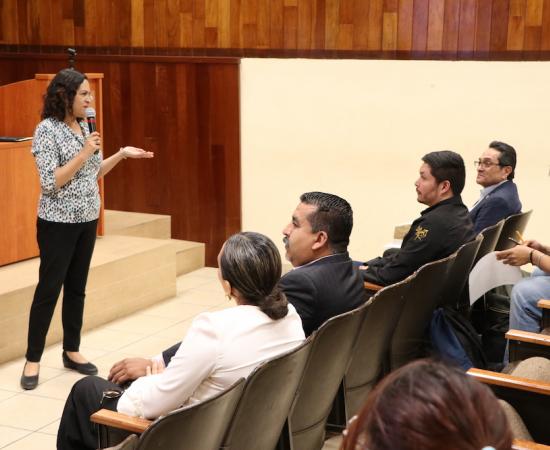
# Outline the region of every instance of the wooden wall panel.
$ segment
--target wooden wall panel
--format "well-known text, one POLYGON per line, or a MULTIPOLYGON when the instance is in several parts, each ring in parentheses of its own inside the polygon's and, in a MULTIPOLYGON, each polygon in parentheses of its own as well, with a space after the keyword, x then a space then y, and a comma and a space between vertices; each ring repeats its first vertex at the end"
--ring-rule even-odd
POLYGON ((378 58, 466 59, 550 59, 550 0, 162 0, 31 0, 0 0, 0 51, 24 51, 30 47, 37 52, 57 52, 65 46, 76 46, 81 53, 119 54, 217 56, 334 57, 378 58))
MULTIPOLYGON (((90 56, 78 58, 77 67, 80 71, 104 73, 103 100, 105 156, 109 156, 123 145, 135 145, 155 152, 154 160, 126 160, 115 168, 105 179, 105 206, 112 209, 172 215, 172 234, 174 238, 193 240, 207 243, 207 264, 215 266, 217 254, 227 236, 241 230, 240 187, 239 94, 239 60, 197 60, 190 58, 176 58, 112 57, 90 56)), ((34 77, 35 73, 54 73, 66 66, 65 58, 34 55, 34 57, 13 56, 9 58, 0 58, 0 85, 15 81, 34 77)))

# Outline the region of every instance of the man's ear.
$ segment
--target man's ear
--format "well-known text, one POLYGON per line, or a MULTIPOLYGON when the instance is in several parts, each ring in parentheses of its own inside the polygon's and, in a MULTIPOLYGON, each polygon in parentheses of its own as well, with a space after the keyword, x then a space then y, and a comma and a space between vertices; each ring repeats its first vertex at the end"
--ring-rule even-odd
POLYGON ((510 174, 511 174, 513 170, 511 166, 504 166, 503 168, 505 175, 504 179, 507 179, 510 174))
POLYGON ((440 194, 443 195, 444 195, 450 192, 451 190, 451 186, 449 181, 447 180, 443 180, 439 185, 440 194))
POLYGON ((328 241, 328 236, 326 232, 325 231, 321 231, 317 233, 317 236, 312 246, 312 249, 315 250, 319 249, 327 245, 328 241))

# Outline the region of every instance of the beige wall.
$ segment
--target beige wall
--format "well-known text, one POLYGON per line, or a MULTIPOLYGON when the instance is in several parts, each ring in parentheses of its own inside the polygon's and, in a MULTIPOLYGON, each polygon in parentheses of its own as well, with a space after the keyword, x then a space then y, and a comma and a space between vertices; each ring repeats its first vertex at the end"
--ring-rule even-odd
POLYGON ((354 209, 355 224, 350 247, 352 257, 361 259, 379 255, 383 245, 392 239, 393 225, 412 221, 424 207, 417 203, 413 184, 417 176, 421 156, 429 151, 447 149, 455 150, 464 157, 467 169, 467 180, 463 198, 468 207, 474 203, 479 193, 473 163, 491 140, 496 139, 513 144, 520 155, 516 178, 525 210, 533 207, 534 211, 526 235, 549 243, 550 143, 547 132, 550 115, 550 63, 467 62, 243 59, 241 67, 241 106, 243 229, 263 232, 273 238, 282 251, 281 232, 303 191, 318 190, 335 193, 347 199, 354 209))

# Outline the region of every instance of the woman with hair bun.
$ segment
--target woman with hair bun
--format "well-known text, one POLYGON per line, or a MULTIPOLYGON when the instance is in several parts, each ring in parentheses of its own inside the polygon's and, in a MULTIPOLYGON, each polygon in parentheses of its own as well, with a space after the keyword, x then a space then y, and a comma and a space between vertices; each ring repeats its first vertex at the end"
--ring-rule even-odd
POLYGON ((154 359, 145 376, 139 378, 123 393, 116 384, 101 378, 91 376, 81 380, 75 384, 67 400, 58 432, 57 448, 61 450, 70 449, 95 449, 97 442, 96 433, 89 419, 90 415, 101 408, 105 408, 135 416, 151 419, 167 413, 183 405, 187 405, 202 401, 224 390, 241 377, 246 377, 262 362, 285 352, 299 345, 305 338, 300 317, 278 286, 281 270, 280 254, 272 241, 261 233, 243 232, 231 236, 225 243, 218 256, 218 276, 225 295, 235 300, 237 305, 220 311, 202 313, 194 319, 188 332, 175 355, 165 368, 161 355, 154 359), (109 392, 108 399, 104 399, 104 392, 109 392))
POLYGON ((370 393, 364 406, 358 415, 351 419, 340 450, 510 450, 512 446, 512 435, 504 412, 498 401, 490 389, 456 368, 430 360, 418 360, 399 369, 389 375, 370 393))

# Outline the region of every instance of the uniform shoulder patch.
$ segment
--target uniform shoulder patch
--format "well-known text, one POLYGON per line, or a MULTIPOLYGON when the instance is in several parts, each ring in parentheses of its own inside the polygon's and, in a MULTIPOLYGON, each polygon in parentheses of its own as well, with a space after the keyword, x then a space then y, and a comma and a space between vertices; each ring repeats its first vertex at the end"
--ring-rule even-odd
POLYGON ((418 241, 422 240, 427 237, 429 230, 425 228, 422 228, 420 225, 416 227, 415 231, 415 235, 414 240, 418 241))

